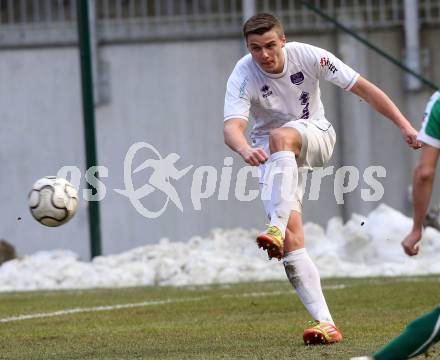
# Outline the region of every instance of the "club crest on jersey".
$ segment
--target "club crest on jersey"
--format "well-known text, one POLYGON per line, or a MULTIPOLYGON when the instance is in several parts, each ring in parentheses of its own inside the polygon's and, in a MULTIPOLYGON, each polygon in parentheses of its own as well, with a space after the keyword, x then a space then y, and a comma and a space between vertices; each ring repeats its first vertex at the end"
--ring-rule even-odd
POLYGON ((328 67, 328 70, 332 72, 333 74, 338 70, 334 64, 333 66, 333 64, 328 57, 321 57, 320 61, 320 65, 323 67, 328 67))
POLYGON ((263 98, 266 98, 273 94, 273 92, 271 91, 269 86, 267 85, 263 85, 265 86, 262 86, 260 90, 261 90, 263 98))
POLYGON ((304 75, 301 71, 294 74, 290 75, 290 79, 293 84, 295 85, 299 85, 303 83, 304 79, 304 75))

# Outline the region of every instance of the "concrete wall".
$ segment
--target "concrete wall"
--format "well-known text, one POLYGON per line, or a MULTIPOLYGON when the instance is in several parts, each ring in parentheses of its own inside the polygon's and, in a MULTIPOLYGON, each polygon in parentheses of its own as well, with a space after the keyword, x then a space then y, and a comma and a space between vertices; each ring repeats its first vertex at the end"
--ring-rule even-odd
MULTIPOLYGON (((116 253, 167 237, 173 240, 185 240, 194 235, 205 235, 213 228, 249 227, 262 228, 266 221, 260 201, 240 202, 234 196, 236 174, 244 163, 223 145, 222 130, 223 100, 226 80, 243 51, 241 39, 228 40, 107 45, 100 47, 99 57, 109 65, 111 103, 97 108, 96 116, 98 159, 109 171, 108 177, 102 179, 107 191, 101 205, 101 220, 104 254, 116 253), (140 215, 127 198, 113 190, 124 189, 124 157, 134 142, 145 142, 151 145, 164 157, 173 152, 181 155, 175 166, 180 170, 192 164, 192 169, 178 181, 172 181, 182 201, 183 213, 172 202, 158 219, 149 219, 140 215), (196 210, 191 200, 191 184, 195 169, 202 165, 214 166, 217 170, 214 196, 201 202, 201 210, 196 210), (225 156, 232 156, 234 161, 229 200, 219 200, 219 185, 225 156)), ((32 219, 27 208, 26 197, 33 182, 41 176, 54 174, 63 165, 76 165, 84 172, 84 152, 78 57, 77 49, 68 47, 19 50, 4 50, 0 52, 0 110, 1 125, 0 157, 2 164, 0 215, 0 236, 13 243, 21 255, 43 249, 70 248, 85 258, 89 257, 87 202, 83 201, 77 215, 70 223, 55 229, 43 227, 32 219)), ((368 188, 362 180, 363 169, 371 165, 383 165, 387 170, 387 178, 381 180, 386 190, 383 201, 407 213, 410 209, 406 194, 412 167, 416 157, 403 143, 399 131, 352 95, 327 84, 322 84, 323 99, 327 115, 337 129, 339 141, 331 163, 336 169, 343 165, 357 165, 362 178, 359 188, 345 197, 345 206, 337 205, 333 193, 334 176, 323 179, 319 201, 305 201, 304 220, 325 224, 330 217, 358 212, 366 214, 378 203, 364 203, 360 197, 360 188, 368 188)), ((333 34, 310 36, 289 35, 290 40, 307 42, 331 50, 386 91, 418 128, 425 103, 432 91, 425 90, 415 94, 403 90, 403 74, 388 62, 347 37, 333 34)), ((399 58, 404 38, 398 30, 367 34, 371 41, 399 58)), ((436 46, 439 29, 423 31, 423 46, 430 48, 432 64, 440 62, 440 51, 436 46)), ((141 200, 144 208, 158 210, 167 198, 156 190, 141 200)), ((143 149, 134 156, 133 169, 145 160, 156 156, 151 150, 143 149)), ((136 188, 145 184, 152 172, 146 169, 132 176, 136 188)), ((258 189, 257 180, 248 181, 248 189, 258 189)), ((440 75, 434 66, 433 81, 440 82, 440 75)))
POLYGON ((0 236, 14 244, 20 255, 42 249, 71 248, 85 256, 88 255, 88 228, 85 209, 86 205, 83 201, 77 215, 68 225, 57 228, 47 228, 34 221, 27 207, 27 195, 34 181, 44 176, 56 174, 60 167, 67 164, 77 164, 80 168, 84 167, 84 149, 78 63, 78 54, 75 48, 60 48, 56 49, 32 49, 0 52, 0 159, 1 163, 0 194, 0 236))

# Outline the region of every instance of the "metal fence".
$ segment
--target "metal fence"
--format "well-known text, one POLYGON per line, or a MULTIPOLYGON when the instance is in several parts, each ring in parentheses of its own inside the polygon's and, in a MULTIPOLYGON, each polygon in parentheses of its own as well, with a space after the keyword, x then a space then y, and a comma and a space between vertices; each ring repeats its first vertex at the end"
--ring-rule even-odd
MULTIPOLYGON (((239 36, 241 31, 243 0, 95 0, 96 33, 99 42, 126 41, 152 41, 161 39, 198 38, 239 36)), ((68 44, 76 41, 76 0, 0 0, 0 46, 13 46, 55 44, 68 44)), ((353 28, 360 29, 369 29, 393 27, 403 25, 404 15, 403 0, 309 0, 312 4, 353 28)), ((256 11, 268 11, 276 14, 284 23, 286 32, 322 31, 332 29, 333 26, 307 8, 299 0, 255 0, 256 11)), ((422 25, 440 25, 440 0, 419 0, 419 16, 422 25)))

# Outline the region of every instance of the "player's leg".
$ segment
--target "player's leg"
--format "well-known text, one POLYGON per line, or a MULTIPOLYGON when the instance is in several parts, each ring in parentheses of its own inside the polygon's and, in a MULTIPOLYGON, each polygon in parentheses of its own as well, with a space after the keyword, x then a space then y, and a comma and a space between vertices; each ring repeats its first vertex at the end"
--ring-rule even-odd
POLYGON ((281 260, 283 253, 283 246, 287 224, 295 200, 295 196, 298 180, 298 168, 296 160, 296 156, 300 154, 302 141, 301 134, 297 129, 291 128, 279 128, 271 131, 269 138, 270 157, 267 164, 265 164, 265 171, 262 190, 262 196, 268 216, 270 220, 270 224, 266 232, 257 237, 257 244, 264 249, 268 250, 269 257, 276 257, 281 260))
POLYGON ((409 324, 402 333, 374 355, 374 360, 399 360, 412 358, 426 352, 430 346, 440 340, 440 306, 433 310, 433 311, 418 318, 409 324))
POLYGON ((269 144, 271 155, 269 161, 261 167, 262 171, 260 175, 261 193, 266 211, 270 220, 270 224, 266 232, 257 237, 257 244, 268 252, 270 258, 275 257, 282 259, 284 252, 283 247, 286 227, 291 212, 298 197, 298 165, 306 170, 315 167, 323 166, 330 158, 335 144, 336 137, 333 127, 324 119, 315 122, 303 121, 291 121, 279 128, 272 131, 269 138, 269 144))
POLYGON ((418 318, 409 324, 401 334, 386 345, 372 357, 366 356, 350 358, 352 360, 403 360, 412 358, 424 353, 429 349, 429 347, 440 340, 440 306, 433 310, 433 311, 418 318))
POLYGON ((291 214, 286 231, 285 246, 285 255, 283 262, 287 277, 300 298, 302 302, 314 320, 319 321, 316 325, 304 331, 304 341, 309 344, 326 343, 336 342, 342 340, 342 335, 335 326, 322 291, 320 277, 319 273, 315 265, 309 256, 304 246, 304 234, 301 213, 295 209, 291 214))
POLYGON ((292 211, 287 228, 285 242, 285 255, 283 262, 288 279, 298 294, 306 308, 314 320, 325 322, 334 323, 322 292, 319 272, 309 256, 304 246, 304 235, 302 221, 302 217, 300 213, 296 211, 292 211))

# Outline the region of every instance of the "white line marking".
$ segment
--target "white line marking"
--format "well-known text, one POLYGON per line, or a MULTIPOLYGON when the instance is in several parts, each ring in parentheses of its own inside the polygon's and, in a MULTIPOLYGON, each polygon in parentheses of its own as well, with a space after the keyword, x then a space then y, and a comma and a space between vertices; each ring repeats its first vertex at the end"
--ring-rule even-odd
MULTIPOLYGON (((116 305, 102 306, 83 308, 74 308, 50 312, 19 315, 0 319, 0 323, 5 323, 42 318, 55 317, 80 313, 93 312, 108 311, 122 309, 144 307, 158 305, 162 305, 187 302, 194 302, 206 300, 214 296, 203 296, 201 297, 193 297, 176 299, 156 300, 137 303, 120 304, 116 305)), ((257 292, 250 293, 236 294, 227 294, 220 296, 223 298, 235 298, 258 297, 265 297, 290 294, 294 294, 294 290, 288 291, 257 292)), ((341 284, 339 285, 331 285, 322 288, 325 289, 332 290, 337 289, 342 289, 347 287, 347 285, 341 284)))
POLYGON ((143 307, 155 305, 162 305, 176 303, 186 302, 201 301, 209 298, 206 296, 204 297, 198 297, 182 299, 170 299, 154 301, 148 301, 137 303, 122 304, 106 306, 101 306, 86 308, 75 308, 45 313, 39 313, 24 315, 15 316, 6 318, 0 319, 0 323, 6 323, 10 322, 40 318, 52 317, 88 312, 96 312, 130 308, 143 307))

